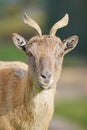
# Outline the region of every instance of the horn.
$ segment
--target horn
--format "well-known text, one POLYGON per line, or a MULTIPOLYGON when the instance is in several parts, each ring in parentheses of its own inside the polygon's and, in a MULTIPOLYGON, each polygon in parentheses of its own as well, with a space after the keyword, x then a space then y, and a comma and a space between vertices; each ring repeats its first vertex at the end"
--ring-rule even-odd
POLYGON ((24 14, 24 23, 27 24, 35 29, 39 36, 42 36, 42 32, 41 29, 38 24, 25 13, 24 14))
POLYGON ((69 18, 68 14, 64 14, 66 15, 56 23, 54 24, 50 31, 50 35, 53 36, 56 34, 57 30, 63 27, 68 25, 69 18))

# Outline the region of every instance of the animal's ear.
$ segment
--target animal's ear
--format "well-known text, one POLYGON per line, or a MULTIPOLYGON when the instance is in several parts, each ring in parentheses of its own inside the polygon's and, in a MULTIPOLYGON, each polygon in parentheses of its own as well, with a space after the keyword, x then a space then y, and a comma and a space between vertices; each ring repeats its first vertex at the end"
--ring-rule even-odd
POLYGON ((25 52, 26 50, 27 40, 26 40, 21 36, 19 34, 13 33, 13 34, 12 38, 14 43, 17 47, 25 52))
POLYGON ((74 35, 75 36, 72 36, 64 40, 63 41, 65 47, 64 48, 64 49, 65 53, 64 51, 65 54, 69 52, 75 48, 78 42, 78 38, 79 40, 78 36, 74 35))

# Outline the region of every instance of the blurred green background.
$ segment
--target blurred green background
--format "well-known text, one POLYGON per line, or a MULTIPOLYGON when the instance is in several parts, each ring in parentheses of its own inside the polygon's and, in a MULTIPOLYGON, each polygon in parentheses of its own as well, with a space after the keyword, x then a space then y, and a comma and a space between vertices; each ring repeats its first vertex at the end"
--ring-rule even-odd
POLYGON ((26 56, 22 53, 13 45, 12 38, 12 33, 14 32, 18 33, 23 36, 28 40, 31 37, 35 35, 35 34, 34 30, 23 23, 23 15, 25 11, 36 21, 38 22, 42 29, 43 33, 44 34, 48 34, 52 25, 65 15, 65 13, 68 13, 70 17, 70 21, 68 26, 59 30, 58 29, 57 36, 61 37, 62 40, 67 38, 72 35, 76 35, 75 34, 79 36, 79 43, 75 50, 65 56, 62 74, 58 85, 57 90, 55 105, 55 112, 54 117, 50 126, 50 130, 52 129, 57 130, 55 123, 57 121, 57 127, 61 130, 68 130, 68 128, 69 124, 71 128, 69 130, 75 130, 74 126, 76 126, 76 130, 78 129, 87 130, 87 37, 86 39, 87 31, 87 0, 52 0, 54 1, 48 0, 0 0, 0 60, 3 61, 16 61, 18 60, 26 62, 26 56), (61 118, 62 118, 61 124, 60 122, 61 118), (63 125, 65 123, 68 125, 63 125), (55 120, 56 117, 56 121, 55 120))

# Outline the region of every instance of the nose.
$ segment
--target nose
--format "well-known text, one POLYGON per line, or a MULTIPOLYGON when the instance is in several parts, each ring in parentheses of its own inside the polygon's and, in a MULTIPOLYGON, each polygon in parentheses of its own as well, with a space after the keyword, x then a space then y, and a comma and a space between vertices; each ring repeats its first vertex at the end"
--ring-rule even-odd
POLYGON ((52 75, 50 72, 44 72, 42 73, 41 74, 41 78, 45 80, 49 80, 48 81, 51 79, 52 75))
POLYGON ((51 86, 53 82, 53 76, 51 72, 44 71, 42 72, 41 73, 39 77, 39 84, 41 87, 47 89, 45 88, 51 87, 51 86))

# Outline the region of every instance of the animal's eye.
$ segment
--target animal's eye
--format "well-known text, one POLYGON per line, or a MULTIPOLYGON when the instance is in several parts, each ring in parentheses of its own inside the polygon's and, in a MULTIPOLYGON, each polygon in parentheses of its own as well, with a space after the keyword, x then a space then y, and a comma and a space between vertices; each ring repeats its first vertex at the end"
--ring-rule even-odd
POLYGON ((29 57, 33 57, 33 55, 30 51, 28 54, 29 57))
POLYGON ((29 53, 28 54, 28 59, 31 67, 35 68, 36 64, 35 63, 35 57, 31 52, 29 53))
POLYGON ((62 57, 63 55, 63 53, 61 53, 56 56, 58 57, 62 57))

